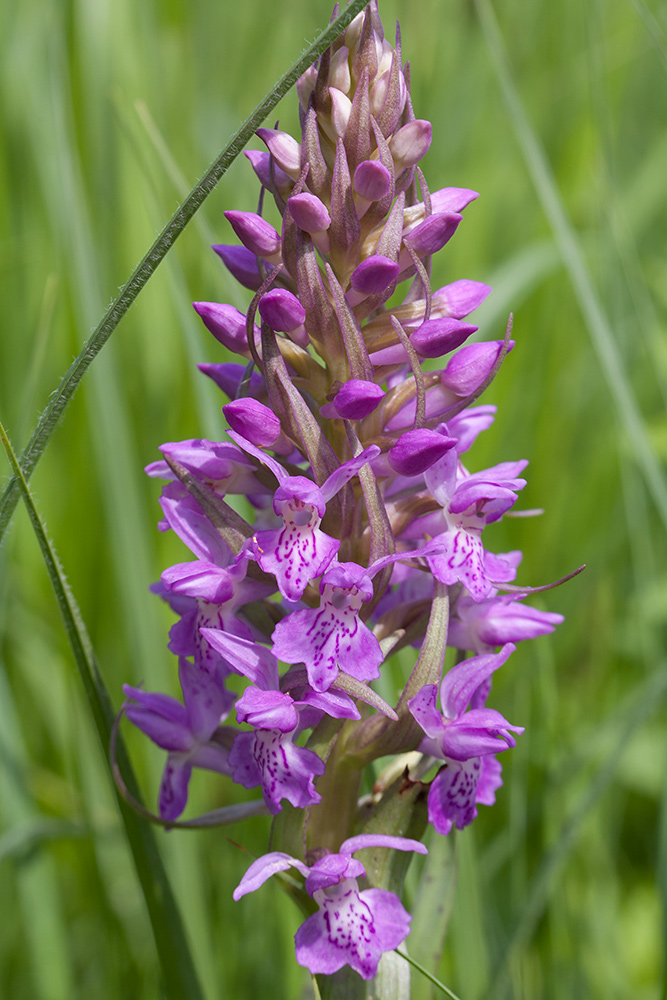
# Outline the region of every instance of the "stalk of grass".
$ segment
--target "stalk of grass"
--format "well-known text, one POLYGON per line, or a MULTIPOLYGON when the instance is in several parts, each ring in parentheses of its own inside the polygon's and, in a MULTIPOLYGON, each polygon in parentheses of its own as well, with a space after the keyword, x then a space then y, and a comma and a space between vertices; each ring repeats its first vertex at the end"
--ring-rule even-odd
POLYGON ((568 216, 544 150, 529 120, 514 83, 500 29, 490 0, 475 0, 475 5, 502 94, 528 170, 554 235, 594 347, 617 409, 620 420, 630 440, 665 529, 667 529, 667 479, 651 444, 634 392, 625 372, 610 324, 600 302, 577 234, 568 216))
POLYGON ((606 791, 614 777, 619 756, 633 735, 661 701, 667 691, 667 664, 663 663, 649 677, 637 693, 635 703, 625 716, 612 747, 590 779, 576 806, 563 824, 552 848, 544 857, 528 888, 521 913, 511 934, 488 994, 496 1000, 501 1000, 509 994, 512 960, 530 940, 547 905, 555 881, 567 860, 588 815, 602 794, 606 791))
MULTIPOLYGON (((119 808, 148 910, 162 971, 165 995, 173 1000, 204 1000, 184 933, 179 912, 150 827, 118 796, 119 808)), ((69 642, 88 701, 103 750, 108 763, 107 753, 114 719, 114 714, 110 699, 99 672, 88 634, 56 553, 48 537, 25 478, 4 428, 0 422, 0 436, 27 510, 49 575, 69 642)), ((140 799, 140 794, 123 743, 118 741, 117 754, 127 784, 135 798, 140 799)))

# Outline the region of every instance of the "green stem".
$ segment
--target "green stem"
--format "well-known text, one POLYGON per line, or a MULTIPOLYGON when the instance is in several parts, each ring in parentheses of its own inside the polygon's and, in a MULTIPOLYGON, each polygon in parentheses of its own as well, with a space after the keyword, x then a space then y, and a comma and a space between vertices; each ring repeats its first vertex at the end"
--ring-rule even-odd
MULTIPOLYGON (((118 804, 151 922, 162 972, 165 995, 170 1000, 203 1000, 203 995, 187 942, 179 911, 150 826, 117 794, 118 804)), ((58 557, 49 539, 4 428, 0 422, 0 437, 22 495, 50 577, 66 632, 90 707, 106 761, 110 765, 108 750, 114 723, 114 712, 109 695, 100 675, 87 631, 81 617, 77 603, 70 590, 58 557)), ((139 798, 139 791, 123 742, 118 738, 116 751, 127 785, 135 799, 139 798)))
MULTIPOLYGON (((128 279, 50 398, 20 459, 20 466, 26 479, 30 477, 40 459, 57 424, 86 371, 170 249, 259 126, 305 71, 367 4, 369 0, 353 0, 275 85, 245 121, 172 217, 128 279)), ((0 499, 0 541, 10 521, 20 495, 18 480, 13 476, 0 499)))

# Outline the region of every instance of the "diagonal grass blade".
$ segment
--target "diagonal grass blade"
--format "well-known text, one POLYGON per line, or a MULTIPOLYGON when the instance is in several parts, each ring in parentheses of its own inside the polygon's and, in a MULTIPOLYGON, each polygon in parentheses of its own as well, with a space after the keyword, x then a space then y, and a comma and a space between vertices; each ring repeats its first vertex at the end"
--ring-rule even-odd
MULTIPOLYGON (((165 994, 171 1000, 204 1000, 185 936, 179 912, 155 842, 153 830, 118 796, 120 811, 149 914, 163 975, 165 994)), ((73 654, 86 694, 105 756, 108 761, 108 750, 114 719, 114 713, 109 696, 98 670, 88 634, 56 553, 48 537, 4 427, 0 422, 0 436, 26 507, 46 565, 73 654)), ((119 739, 116 754, 121 763, 126 782, 136 799, 139 793, 124 746, 119 739)))

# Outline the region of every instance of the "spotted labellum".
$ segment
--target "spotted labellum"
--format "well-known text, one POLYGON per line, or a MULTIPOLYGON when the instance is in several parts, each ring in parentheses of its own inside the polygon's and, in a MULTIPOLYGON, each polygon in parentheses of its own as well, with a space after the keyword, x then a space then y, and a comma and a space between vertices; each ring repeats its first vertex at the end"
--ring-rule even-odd
POLYGON ((400 898, 408 855, 428 853, 420 838, 446 836, 475 822, 480 804, 491 807, 502 786, 500 757, 513 750, 523 729, 492 706, 491 678, 507 666, 518 642, 552 632, 563 616, 527 604, 531 591, 515 583, 522 553, 493 551, 493 525, 514 509, 525 486, 526 460, 503 461, 483 469, 467 454, 496 417, 496 406, 476 402, 514 345, 510 338, 483 340, 470 316, 492 290, 480 281, 455 277, 436 291, 431 288, 431 262, 458 233, 478 193, 454 186, 430 191, 420 166, 431 145, 431 123, 416 116, 398 28, 393 43, 384 33, 376 0, 372 0, 297 83, 301 133, 261 127, 257 147, 245 154, 260 186, 259 211, 247 205, 224 212, 235 241, 212 249, 245 291, 246 311, 225 303, 197 301, 193 307, 220 349, 220 361, 199 366, 220 387, 228 431, 223 442, 195 439, 164 444, 146 473, 163 481, 159 529, 172 532, 188 547, 182 562, 165 569, 154 589, 175 614, 168 647, 176 655, 183 699, 126 686, 125 715, 167 755, 157 808, 163 823, 178 824, 196 771, 208 770, 236 784, 250 815, 272 815, 271 851, 251 864, 233 895, 238 900, 278 875, 307 915, 295 937, 296 961, 329 986, 326 996, 348 996, 346 984, 374 980, 386 953, 409 945, 410 916, 400 898), (386 662, 399 650, 412 665, 400 692, 386 662), (395 781, 376 782, 378 758, 394 760, 395 781))

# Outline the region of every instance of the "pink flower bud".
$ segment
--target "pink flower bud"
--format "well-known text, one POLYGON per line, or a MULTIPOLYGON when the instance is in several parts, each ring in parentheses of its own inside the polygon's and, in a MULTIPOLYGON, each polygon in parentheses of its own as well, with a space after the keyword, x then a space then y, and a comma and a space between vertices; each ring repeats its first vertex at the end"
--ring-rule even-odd
POLYGON ((437 213, 430 216, 412 230, 404 239, 420 257, 436 253, 449 241, 454 234, 463 216, 457 213, 437 213))
MULTIPOLYGON (((206 327, 225 348, 237 354, 247 355, 249 351, 246 329, 246 316, 233 306, 225 304, 208 302, 194 302, 193 306, 206 327)), ((257 337, 260 331, 255 327, 257 337)))
POLYGON ((417 119, 400 128, 392 137, 389 142, 389 148, 395 163, 397 174, 407 167, 413 166, 420 161, 430 148, 432 136, 432 127, 430 121, 417 119))
POLYGON ((306 192, 289 197, 287 204, 290 213, 296 225, 302 230, 311 234, 315 234, 327 230, 331 222, 329 213, 324 203, 314 194, 306 192))
POLYGON ((302 325, 306 316, 305 310, 295 295, 286 289, 273 289, 261 297, 258 307, 260 314, 267 324, 276 332, 291 332, 302 325))
POLYGON ((388 453, 389 464, 399 475, 408 476, 420 475, 428 469, 449 450, 456 445, 457 440, 428 429, 413 429, 405 432, 394 447, 388 453))
MULTIPOLYGON (((452 357, 442 374, 441 378, 442 384, 461 396, 467 396, 476 390, 491 372, 498 358, 503 342, 499 341, 477 343, 465 346, 452 357)), ((514 341, 510 341, 509 350, 514 346, 514 341)))
POLYGON ((334 54, 330 61, 329 74, 329 81, 330 85, 345 94, 349 92, 351 81, 349 65, 349 49, 345 46, 341 46, 334 54))
POLYGON ((222 407, 230 428, 258 447, 271 447, 281 435, 281 425, 279 419, 272 410, 257 400, 249 397, 234 400, 222 407))
POLYGON ((460 346, 473 333, 477 331, 477 327, 449 317, 431 319, 424 323, 410 335, 410 341, 419 355, 426 358, 438 358, 460 346))
POLYGON ((339 137, 344 137, 347 128, 352 106, 350 99, 343 93, 334 87, 330 87, 329 92, 332 102, 331 118, 335 132, 339 137))
POLYGON ((293 181, 274 161, 273 168, 271 168, 271 156, 269 152, 265 151, 247 150, 244 154, 249 160, 261 184, 271 191, 274 186, 280 191, 290 191, 293 186, 293 181))
POLYGON ((345 419, 362 419, 376 409, 385 394, 383 389, 375 383, 363 380, 352 379, 343 385, 336 396, 333 404, 339 416, 345 419))
POLYGON ((479 197, 479 193, 469 189, 458 188, 454 187, 447 187, 431 193, 432 213, 461 213, 465 207, 474 200, 479 197))
POLYGON ((370 295, 384 291, 399 274, 399 265, 390 259, 382 255, 373 255, 360 263, 351 276, 351 285, 354 290, 365 295, 370 295))
POLYGON ((257 256, 268 258, 280 253, 281 245, 281 236, 272 225, 256 213, 239 211, 225 211, 224 214, 238 237, 247 249, 257 256))
POLYGON ((270 152, 281 169, 293 179, 297 179, 301 166, 301 151, 299 143, 289 134, 275 129, 259 128, 256 133, 259 138, 265 142, 270 152))
MULTIPOLYGON (((211 378, 230 399, 234 399, 246 372, 246 366, 234 363, 200 363, 197 367, 204 374, 211 378)), ((253 371, 250 377, 250 395, 255 399, 266 392, 263 378, 257 371, 253 371)))
POLYGON ((220 256, 223 262, 235 279, 243 286, 254 291, 258 290, 263 280, 259 268, 256 255, 252 253, 243 246, 227 245, 213 245, 212 249, 220 256))
POLYGON ((472 312, 480 305, 491 292, 491 287, 481 282, 465 279, 461 279, 443 287, 433 294, 432 309, 432 315, 436 313, 453 317, 460 319, 472 312))
POLYGON ((380 162, 375 160, 367 160, 362 162, 357 166, 354 176, 354 189, 356 194, 369 201, 376 201, 381 199, 389 192, 391 184, 391 175, 388 169, 380 162))

